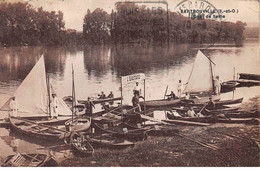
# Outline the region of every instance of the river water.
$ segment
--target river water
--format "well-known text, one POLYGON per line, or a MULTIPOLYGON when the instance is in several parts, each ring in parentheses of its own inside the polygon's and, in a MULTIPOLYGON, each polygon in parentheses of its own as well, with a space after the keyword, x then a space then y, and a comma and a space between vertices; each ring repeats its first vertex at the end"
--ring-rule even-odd
MULTIPOLYGON (((1 107, 15 91, 26 76, 35 64, 42 54, 45 59, 46 71, 57 94, 60 97, 71 95, 72 69, 73 64, 75 75, 76 99, 85 99, 89 96, 95 99, 102 90, 107 94, 112 90, 116 97, 121 95, 120 89, 120 77, 126 75, 137 73, 145 73, 146 78, 145 83, 145 96, 146 100, 163 98, 167 85, 168 87, 168 92, 173 91, 177 94, 177 83, 180 78, 185 83, 188 79, 197 50, 200 49, 216 63, 215 70, 216 75, 219 75, 221 80, 224 81, 233 79, 234 71, 235 67, 235 76, 238 72, 245 73, 253 73, 260 74, 260 66, 259 43, 255 41, 246 41, 242 47, 236 47, 232 44, 219 44, 206 49, 201 46, 188 44, 170 45, 169 49, 165 45, 149 47, 114 45, 108 45, 90 46, 83 49, 63 47, 41 47, 37 46, 31 47, 14 47, 0 48, 0 105, 1 107)), ((43 151, 36 148, 50 146, 55 144, 29 139, 14 134, 8 129, 0 128, 0 157, 1 159, 15 152, 34 152, 43 151)), ((244 102, 253 97, 259 95, 260 87, 250 87, 248 88, 238 88, 234 92, 226 93, 221 96, 222 99, 228 99, 244 97, 244 102)), ((131 104, 132 92, 134 84, 127 87, 123 87, 123 104, 131 104)), ((58 152, 54 152, 57 157, 64 158, 64 153, 58 152)), ((6 117, 7 113, 1 112, 0 118, 6 117)), ((143 82, 139 82, 142 87, 142 95, 144 95, 143 82)), ((159 116, 154 115, 158 118, 163 118, 159 116)))

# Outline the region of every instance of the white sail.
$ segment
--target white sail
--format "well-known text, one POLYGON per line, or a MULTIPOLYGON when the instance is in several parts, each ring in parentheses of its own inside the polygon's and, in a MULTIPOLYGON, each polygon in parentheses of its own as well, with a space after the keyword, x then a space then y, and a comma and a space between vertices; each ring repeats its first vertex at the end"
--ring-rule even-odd
POLYGON ((196 56, 194 64, 189 78, 188 83, 185 88, 183 92, 184 93, 188 93, 207 92, 213 92, 213 83, 212 78, 213 80, 213 75, 211 65, 211 61, 199 50, 196 56))
POLYGON ((45 68, 44 57, 42 56, 26 77, 22 83, 18 88, 15 93, 15 98, 17 106, 18 111, 25 112, 29 112, 27 113, 35 115, 38 114, 48 114, 48 96, 46 80, 46 73, 45 68))
MULTIPOLYGON (((57 95, 51 83, 50 85, 50 94, 53 95, 51 94, 56 94, 58 101, 58 105, 57 103, 58 109, 58 115, 65 116, 71 116, 72 112, 71 111, 64 101, 57 95)), ((51 108, 51 112, 53 113, 54 112, 53 108, 51 108)), ((50 99, 51 97, 51 101, 52 103, 52 99, 53 99, 51 95, 50 99)))

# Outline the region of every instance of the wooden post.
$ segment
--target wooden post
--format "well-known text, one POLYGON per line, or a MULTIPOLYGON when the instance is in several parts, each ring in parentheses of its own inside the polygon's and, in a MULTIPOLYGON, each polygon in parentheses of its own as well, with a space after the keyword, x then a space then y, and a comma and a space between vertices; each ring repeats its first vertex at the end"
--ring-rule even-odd
POLYGON ((145 78, 144 81, 144 114, 146 114, 146 109, 145 96, 145 91, 146 93, 145 89, 146 87, 145 82, 145 78))
POLYGON ((233 80, 235 80, 235 67, 233 67, 233 80))
POLYGON ((75 104, 74 106, 75 102, 74 104, 75 98, 75 93, 74 95, 75 91, 74 87, 75 89, 74 84, 74 74, 73 63, 72 66, 72 123, 73 125, 74 114, 74 110, 75 104))
POLYGON ((122 75, 121 78, 121 84, 120 82, 121 86, 121 90, 120 88, 121 92, 121 120, 123 117, 123 104, 122 103, 123 99, 122 95, 123 97, 123 93, 122 80, 122 75))

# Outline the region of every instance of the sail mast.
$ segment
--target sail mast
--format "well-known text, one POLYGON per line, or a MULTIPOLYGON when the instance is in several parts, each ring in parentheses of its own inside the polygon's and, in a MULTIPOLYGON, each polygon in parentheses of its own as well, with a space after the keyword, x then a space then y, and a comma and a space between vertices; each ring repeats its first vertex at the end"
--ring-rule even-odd
POLYGON ((47 75, 47 83, 48 97, 48 108, 50 118, 51 116, 51 101, 50 94, 51 96, 50 92, 50 88, 49 75, 47 75))
POLYGON ((75 105, 75 93, 74 78, 74 74, 73 63, 72 66, 72 124, 73 122, 74 109, 75 105))
POLYGON ((211 60, 208 56, 207 58, 211 61, 209 62, 210 64, 211 72, 212 82, 213 90, 213 94, 215 94, 215 87, 214 78, 212 64, 211 60))

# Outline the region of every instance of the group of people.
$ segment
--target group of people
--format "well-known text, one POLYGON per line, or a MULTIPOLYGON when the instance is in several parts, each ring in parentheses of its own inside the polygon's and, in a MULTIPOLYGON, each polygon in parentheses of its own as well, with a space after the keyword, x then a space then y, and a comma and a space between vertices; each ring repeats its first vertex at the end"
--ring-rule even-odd
MULTIPOLYGON (((59 111, 58 104, 59 102, 56 94, 54 93, 53 92, 52 97, 50 101, 51 112, 50 114, 52 115, 50 115, 52 119, 57 119, 58 117, 59 111)), ((17 115, 18 110, 16 101, 16 97, 14 95, 13 97, 12 95, 11 100, 9 104, 10 108, 12 111, 12 116, 16 117, 17 115)))
MULTIPOLYGON (((168 98, 169 99, 181 98, 183 87, 183 85, 185 85, 188 83, 183 84, 181 79, 180 81, 179 79, 177 86, 177 96, 175 95, 173 91, 170 91, 172 92, 168 95, 166 95, 168 98)), ((215 89, 214 93, 216 94, 220 94, 221 90, 221 79, 220 81, 219 76, 215 76, 217 77, 214 80, 214 91, 215 89)), ((190 97, 189 93, 185 93, 185 98, 186 100, 190 99, 190 97)))
MULTIPOLYGON (((88 97, 86 102, 85 103, 85 113, 88 117, 89 116, 93 114, 93 107, 95 110, 95 106, 93 102, 94 101, 89 100, 92 98, 88 97)), ((99 99, 114 98, 114 95, 112 91, 111 91, 107 97, 106 96, 104 92, 102 91, 101 90, 101 94, 97 95, 99 96, 98 100, 99 99)), ((113 101, 112 101, 108 104, 113 104, 113 101)), ((102 103, 100 104, 105 104, 103 103, 102 103)))
POLYGON ((205 116, 201 113, 204 109, 205 108, 209 110, 214 110, 215 108, 215 103, 212 98, 213 97, 209 97, 209 102, 199 111, 201 112, 196 113, 193 108, 194 107, 190 107, 188 111, 187 110, 187 115, 190 117, 203 117, 205 116))

